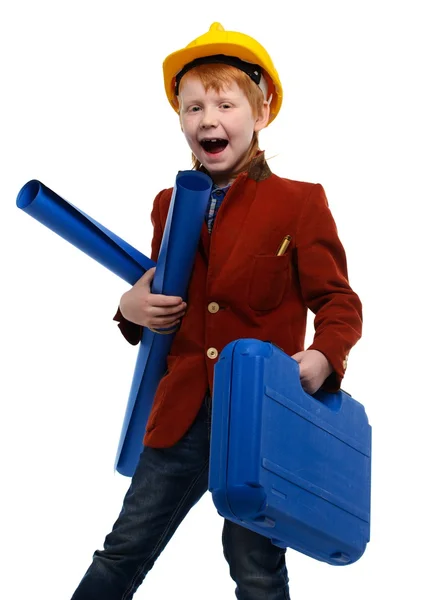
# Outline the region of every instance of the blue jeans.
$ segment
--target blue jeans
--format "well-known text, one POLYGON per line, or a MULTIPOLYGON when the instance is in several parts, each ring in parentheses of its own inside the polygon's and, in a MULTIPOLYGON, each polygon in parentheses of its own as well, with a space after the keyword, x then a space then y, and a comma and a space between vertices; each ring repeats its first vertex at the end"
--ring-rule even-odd
MULTIPOLYGON (((208 477, 211 415, 210 400, 208 395, 195 421, 185 436, 173 447, 162 449, 144 448, 124 501, 121 513, 104 543, 104 549, 96 551, 93 556, 93 561, 73 595, 72 600, 130 600, 183 519, 208 489, 208 477)), ((222 537, 224 554, 230 568, 230 573, 237 586, 236 597, 240 600, 289 600, 288 581, 284 550, 273 545, 269 539, 225 520, 222 537)))

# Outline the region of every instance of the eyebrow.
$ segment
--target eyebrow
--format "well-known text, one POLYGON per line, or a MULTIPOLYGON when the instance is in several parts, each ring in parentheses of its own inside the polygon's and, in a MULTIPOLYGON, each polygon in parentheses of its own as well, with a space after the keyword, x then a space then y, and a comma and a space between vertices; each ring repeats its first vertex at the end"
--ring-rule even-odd
MULTIPOLYGON (((233 93, 226 95, 224 93, 218 94, 214 100, 215 102, 219 101, 220 102, 229 102, 236 101, 236 95, 237 94, 233 93)), ((202 103, 206 100, 204 99, 201 100, 198 96, 188 96, 184 99, 183 94, 181 94, 180 98, 185 104, 196 103, 202 103)))

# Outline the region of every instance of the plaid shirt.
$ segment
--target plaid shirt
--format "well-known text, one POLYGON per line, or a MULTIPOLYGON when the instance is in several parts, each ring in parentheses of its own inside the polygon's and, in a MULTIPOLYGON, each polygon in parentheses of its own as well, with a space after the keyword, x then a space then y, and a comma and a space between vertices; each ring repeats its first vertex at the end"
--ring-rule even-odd
POLYGON ((213 186, 210 198, 207 207, 205 218, 209 232, 210 234, 213 227, 214 221, 225 195, 230 187, 230 184, 222 188, 220 188, 213 184, 213 186))

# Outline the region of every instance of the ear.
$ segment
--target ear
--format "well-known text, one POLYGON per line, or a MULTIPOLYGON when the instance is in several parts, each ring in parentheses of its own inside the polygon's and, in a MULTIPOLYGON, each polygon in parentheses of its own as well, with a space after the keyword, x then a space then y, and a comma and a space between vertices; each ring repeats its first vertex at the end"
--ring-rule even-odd
POLYGON ((264 101, 262 111, 257 118, 255 122, 254 129, 255 132, 258 132, 267 126, 269 122, 270 110, 270 106, 268 102, 269 101, 264 101))

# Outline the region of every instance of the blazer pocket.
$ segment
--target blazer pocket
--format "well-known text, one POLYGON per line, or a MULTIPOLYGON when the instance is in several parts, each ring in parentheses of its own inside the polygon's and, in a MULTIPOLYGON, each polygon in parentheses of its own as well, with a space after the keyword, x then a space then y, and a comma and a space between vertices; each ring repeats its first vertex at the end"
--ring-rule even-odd
POLYGON ((265 255, 258 255, 253 258, 253 262, 248 291, 248 304, 253 310, 260 311, 266 311, 275 309, 280 305, 284 296, 287 286, 290 282, 290 256, 288 252, 287 254, 281 256, 265 255))

